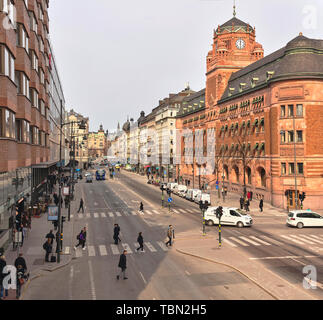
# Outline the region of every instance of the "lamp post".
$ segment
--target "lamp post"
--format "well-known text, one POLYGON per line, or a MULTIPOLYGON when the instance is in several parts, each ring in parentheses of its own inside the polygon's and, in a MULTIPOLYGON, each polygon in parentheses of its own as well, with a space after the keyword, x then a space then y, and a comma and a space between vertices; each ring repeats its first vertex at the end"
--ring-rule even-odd
POLYGON ((222 190, 223 202, 225 202, 225 198, 224 185, 224 154, 225 150, 224 143, 225 130, 224 128, 223 135, 223 143, 222 158, 222 190))
POLYGON ((293 126, 294 144, 294 164, 295 188, 295 200, 296 210, 298 210, 298 199, 297 182, 297 167, 296 150, 296 136, 295 119, 295 113, 293 109, 293 126))

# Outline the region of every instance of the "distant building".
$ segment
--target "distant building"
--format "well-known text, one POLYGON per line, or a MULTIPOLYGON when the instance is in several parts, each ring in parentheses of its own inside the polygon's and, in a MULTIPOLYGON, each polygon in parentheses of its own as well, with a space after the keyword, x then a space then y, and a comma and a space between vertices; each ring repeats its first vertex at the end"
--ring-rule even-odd
POLYGON ((107 139, 107 134, 104 130, 102 125, 100 125, 100 129, 96 132, 90 132, 89 134, 88 145, 88 149, 89 157, 93 159, 103 157, 107 155, 107 150, 108 146, 107 139))

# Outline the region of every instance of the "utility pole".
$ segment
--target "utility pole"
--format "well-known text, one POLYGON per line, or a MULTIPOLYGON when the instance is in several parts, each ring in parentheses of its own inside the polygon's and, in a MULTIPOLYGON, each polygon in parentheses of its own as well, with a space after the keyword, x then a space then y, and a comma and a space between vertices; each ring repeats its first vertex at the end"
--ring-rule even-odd
MULTIPOLYGON (((295 114, 296 110, 293 110, 293 124, 294 142, 294 165, 295 183, 295 200, 296 210, 298 210, 298 199, 297 182, 297 167, 296 150, 296 136, 295 119, 295 114)), ((297 106, 296 107, 297 109, 297 106)))
POLYGON ((223 144, 222 159, 222 190, 223 202, 225 202, 225 198, 224 185, 224 153, 225 149, 224 144, 225 128, 223 134, 223 144))

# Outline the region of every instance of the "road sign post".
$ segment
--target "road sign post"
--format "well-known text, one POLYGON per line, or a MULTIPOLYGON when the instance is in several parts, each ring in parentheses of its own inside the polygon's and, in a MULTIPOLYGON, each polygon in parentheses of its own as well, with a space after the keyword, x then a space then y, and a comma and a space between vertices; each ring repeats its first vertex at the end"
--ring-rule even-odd
POLYGON ((171 202, 174 200, 170 197, 169 196, 168 201, 169 213, 170 211, 171 202))
POLYGON ((223 208, 224 207, 220 206, 216 209, 216 216, 219 220, 218 230, 219 232, 219 247, 220 249, 222 245, 221 232, 221 218, 223 214, 223 208))

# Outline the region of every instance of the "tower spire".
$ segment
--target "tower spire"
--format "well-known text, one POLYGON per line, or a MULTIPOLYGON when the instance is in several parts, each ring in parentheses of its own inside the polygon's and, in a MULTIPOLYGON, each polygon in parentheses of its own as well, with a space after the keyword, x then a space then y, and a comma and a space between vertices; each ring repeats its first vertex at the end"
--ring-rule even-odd
POLYGON ((234 18, 236 15, 236 7, 235 2, 237 1, 234 0, 233 13, 234 18))

